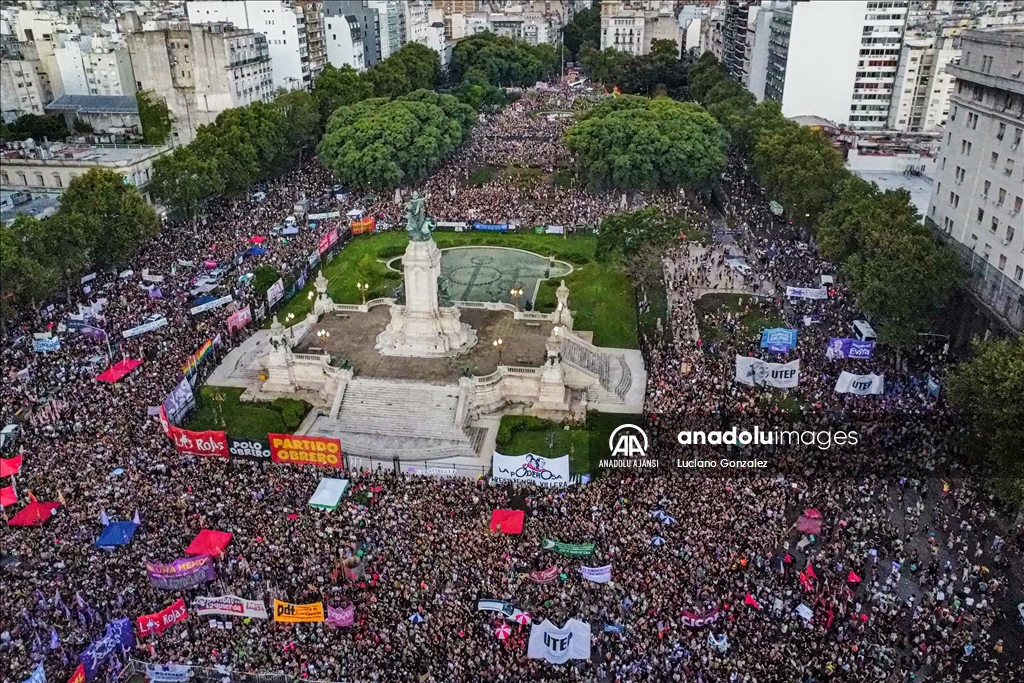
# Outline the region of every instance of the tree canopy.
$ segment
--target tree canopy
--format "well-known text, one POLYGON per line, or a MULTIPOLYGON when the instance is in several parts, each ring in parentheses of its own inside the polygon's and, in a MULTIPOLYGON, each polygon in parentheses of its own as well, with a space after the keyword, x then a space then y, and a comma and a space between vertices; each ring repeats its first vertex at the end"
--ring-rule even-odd
POLYGON ((824 134, 784 118, 778 103, 767 101, 755 105, 753 96, 736 82, 729 79, 713 55, 706 53, 692 65, 689 74, 691 94, 728 130, 735 150, 750 157, 754 174, 772 197, 784 206, 788 219, 816 233, 822 255, 837 264, 851 287, 863 312, 871 319, 882 340, 903 347, 915 342, 919 333, 927 330, 965 276, 954 255, 934 239, 904 191, 880 192, 877 187, 847 172, 843 159, 824 134))
POLYGON ((172 132, 172 119, 169 109, 164 101, 157 99, 148 91, 138 91, 136 95, 143 138, 143 143, 149 145, 163 145, 172 132))
POLYGON ((419 43, 408 43, 388 58, 370 68, 365 74, 365 79, 370 84, 373 97, 398 97, 420 89, 433 89, 438 86, 441 74, 440 57, 437 52, 419 43))
POLYGON ((449 74, 453 82, 461 83, 468 78, 471 82, 498 87, 528 87, 557 73, 560 68, 560 58, 551 45, 543 44, 533 46, 523 43, 518 43, 507 37, 499 37, 487 31, 459 41, 453 50, 449 74))
POLYGON ((385 189, 424 178, 454 151, 465 138, 475 118, 472 108, 459 102, 455 97, 426 90, 420 90, 394 100, 375 98, 337 109, 329 121, 327 130, 318 148, 319 157, 343 183, 360 188, 385 189))
POLYGON ((583 46, 588 45, 595 48, 599 46, 601 41, 601 22, 599 10, 591 7, 581 9, 575 13, 572 20, 563 27, 563 40, 568 59, 574 61, 579 58, 583 46))
POLYGON ((54 141, 63 140, 70 135, 63 119, 57 116, 29 114, 24 114, 10 124, 3 126, 1 139, 5 141, 22 141, 30 138, 37 143, 41 143, 45 140, 54 141))
POLYGON ((1021 446, 1024 442, 1024 368, 1024 336, 1015 340, 990 341, 979 345, 972 360, 959 366, 945 382, 948 398, 958 409, 967 426, 965 434, 966 447, 996 469, 997 490, 1015 504, 1024 504, 1024 461, 1021 457, 1021 446))
POLYGON ((663 94, 675 99, 688 99, 688 62, 680 58, 678 43, 670 40, 653 40, 650 54, 637 56, 611 48, 600 50, 588 44, 582 48, 579 59, 588 76, 608 87, 617 86, 622 93, 652 96, 663 94))
POLYGON ((681 103, 665 98, 648 99, 634 96, 624 96, 606 101, 594 109, 567 133, 567 144, 576 156, 581 174, 592 188, 628 190, 702 186, 709 185, 724 167, 727 136, 723 128, 700 106, 690 103, 681 103))
POLYGON ((314 82, 312 93, 319 107, 322 122, 326 122, 338 107, 351 105, 373 96, 373 88, 369 81, 365 79, 351 67, 346 65, 339 69, 327 63, 314 82))

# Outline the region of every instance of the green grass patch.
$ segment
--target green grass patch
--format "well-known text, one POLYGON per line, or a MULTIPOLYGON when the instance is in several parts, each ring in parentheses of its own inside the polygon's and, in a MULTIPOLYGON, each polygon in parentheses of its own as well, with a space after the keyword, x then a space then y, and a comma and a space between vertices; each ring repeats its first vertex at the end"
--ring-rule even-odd
POLYGON ((475 187, 480 187, 486 184, 492 180, 494 175, 493 169, 486 167, 481 167, 474 170, 469 176, 466 183, 475 187))
POLYGON ((507 415, 502 417, 496 442, 496 450, 505 455, 520 455, 528 453, 550 458, 556 458, 568 454, 570 458, 570 473, 575 474, 589 473, 589 432, 585 427, 566 425, 530 416, 507 415))
POLYGON ((757 304, 758 298, 751 295, 723 294, 709 294, 696 301, 696 313, 700 334, 705 343, 712 343, 726 338, 732 333, 727 326, 727 317, 730 313, 733 320, 740 319, 741 335, 745 337, 769 328, 782 327, 784 323, 780 312, 774 311, 767 313, 761 311, 757 304))
POLYGON ((562 188, 569 188, 572 184, 574 174, 571 169, 563 168, 558 170, 553 174, 552 183, 556 186, 562 188))
POLYGON ((197 407, 184 426, 191 430, 223 430, 232 436, 252 438, 265 438, 268 433, 290 433, 297 429, 311 408, 309 404, 300 400, 281 397, 271 402, 243 402, 239 399, 244 390, 239 388, 203 386, 197 397, 197 407))
MULTIPOLYGON (((617 259, 599 263, 595 259, 597 239, 589 236, 564 237, 531 233, 507 234, 480 232, 436 232, 433 237, 440 249, 461 246, 501 246, 525 250, 571 263, 576 270, 565 279, 570 291, 570 307, 574 312, 576 329, 594 331, 594 344, 619 348, 637 348, 637 322, 632 281, 625 267, 617 259)), ((329 281, 328 293, 336 303, 359 304, 364 299, 355 284, 367 282, 370 286, 366 299, 391 296, 401 280, 401 274, 387 269, 386 261, 404 253, 408 240, 403 230, 356 237, 322 270, 329 281)), ((300 322, 312 308, 311 294, 315 275, 311 275, 309 285, 278 310, 277 314, 282 323, 288 324, 288 313, 295 314, 292 323, 300 322)), ((541 313, 555 310, 558 280, 552 279, 541 282, 535 309, 541 313)))

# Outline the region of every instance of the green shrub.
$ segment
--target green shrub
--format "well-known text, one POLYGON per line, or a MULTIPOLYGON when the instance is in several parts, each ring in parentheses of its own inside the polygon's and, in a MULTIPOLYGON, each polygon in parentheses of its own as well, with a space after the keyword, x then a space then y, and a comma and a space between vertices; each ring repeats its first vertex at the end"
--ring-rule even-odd
POLYGON ((297 429, 308 412, 310 408, 309 404, 299 400, 282 397, 275 399, 272 403, 273 408, 280 413, 285 427, 289 430, 297 429))
POLYGON ((496 438, 496 445, 499 449, 507 447, 518 433, 525 431, 545 431, 560 426, 556 423, 531 416, 506 416, 502 418, 496 438))

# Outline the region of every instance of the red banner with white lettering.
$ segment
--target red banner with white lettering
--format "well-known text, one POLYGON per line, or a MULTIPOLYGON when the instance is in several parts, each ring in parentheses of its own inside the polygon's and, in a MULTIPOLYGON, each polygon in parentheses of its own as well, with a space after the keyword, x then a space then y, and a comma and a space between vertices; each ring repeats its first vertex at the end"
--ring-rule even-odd
POLYGON ((227 439, 225 431, 191 431, 168 424, 168 434, 174 442, 176 448, 179 453, 210 457, 216 457, 229 458, 227 439))
POLYGON ((138 631, 141 637, 146 637, 153 634, 159 634, 167 628, 187 618, 188 613, 183 599, 179 599, 158 613, 140 616, 137 620, 138 631))

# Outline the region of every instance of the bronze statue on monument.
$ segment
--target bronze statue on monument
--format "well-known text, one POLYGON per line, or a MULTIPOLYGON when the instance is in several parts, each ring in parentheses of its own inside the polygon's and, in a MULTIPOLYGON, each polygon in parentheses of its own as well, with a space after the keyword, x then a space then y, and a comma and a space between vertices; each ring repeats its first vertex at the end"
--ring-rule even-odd
POLYGON ((434 226, 431 220, 426 214, 425 203, 429 196, 420 197, 418 193, 414 191, 410 201, 405 204, 406 228, 410 241, 429 241, 434 226))

